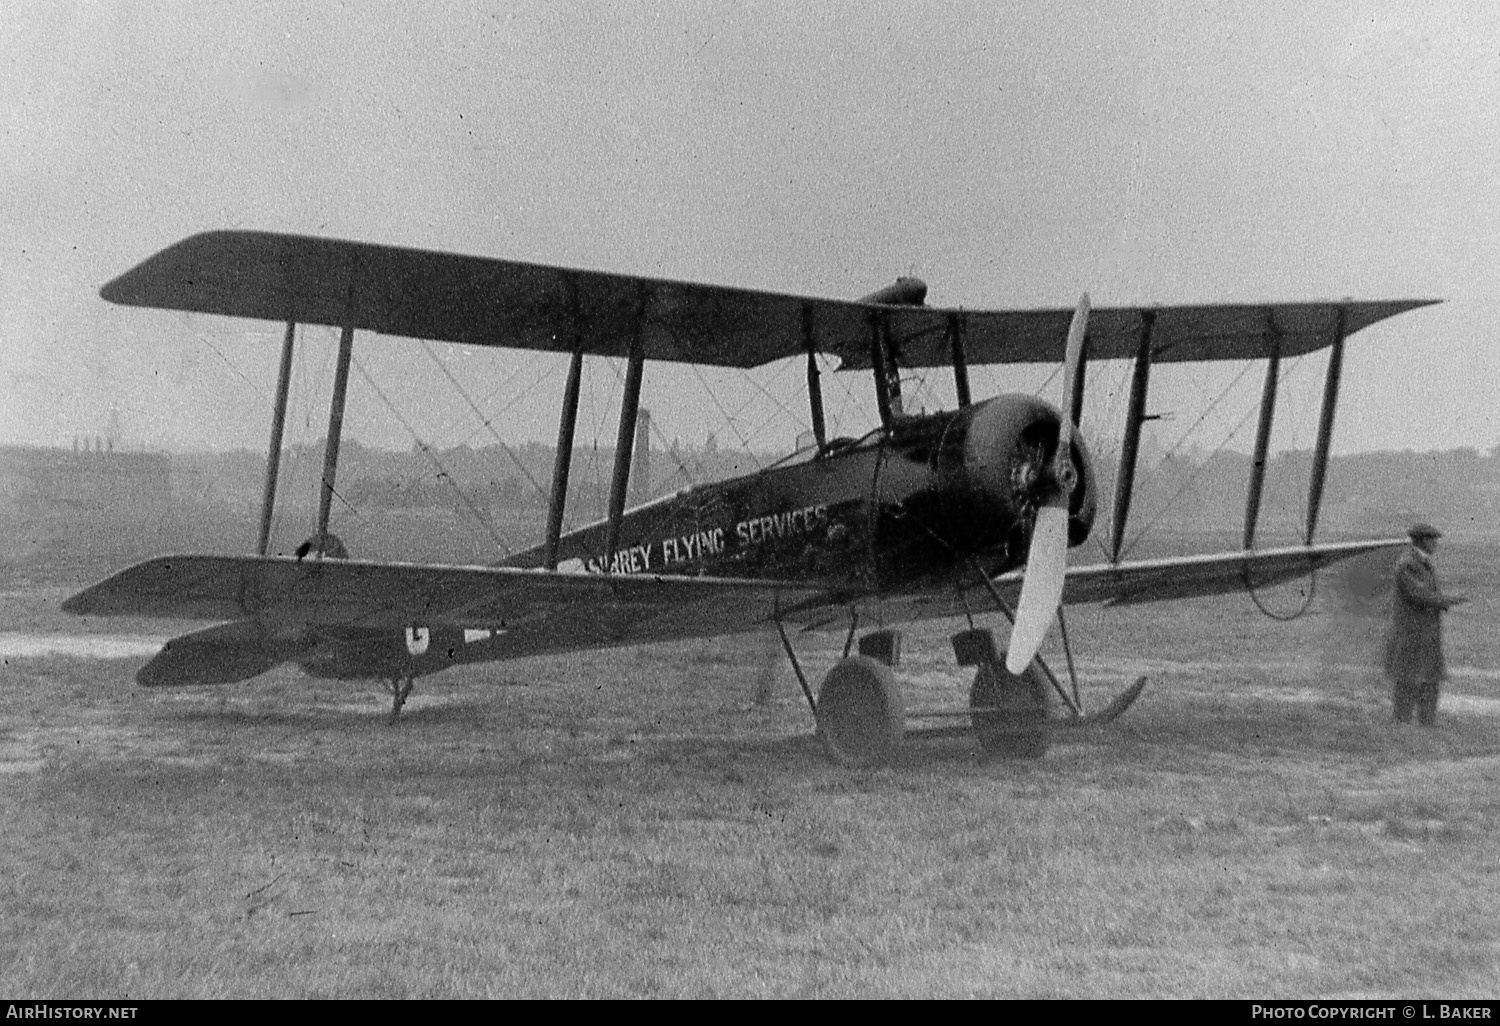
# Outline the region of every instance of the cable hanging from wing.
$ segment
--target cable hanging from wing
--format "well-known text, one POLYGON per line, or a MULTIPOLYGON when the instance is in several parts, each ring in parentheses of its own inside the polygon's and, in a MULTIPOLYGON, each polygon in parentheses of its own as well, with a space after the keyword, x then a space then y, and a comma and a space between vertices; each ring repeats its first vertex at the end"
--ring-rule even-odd
MULTIPOLYGON (((1309 584, 1300 607, 1289 614, 1280 614, 1268 608, 1262 600, 1253 581, 1247 572, 1244 581, 1247 594, 1258 610, 1269 619, 1279 622, 1288 622, 1298 619, 1309 611, 1316 594, 1318 573, 1315 568, 1309 576, 1309 584)), ((1283 382, 1290 382, 1295 373, 1303 366, 1303 358, 1299 357, 1293 362, 1283 382)), ((1292 451, 1296 451, 1298 439, 1298 423, 1294 420, 1292 424, 1292 451)), ((1299 496, 1299 505, 1306 502, 1305 484, 1299 496)))
POLYGON ((355 358, 352 364, 387 408, 407 431, 416 443, 418 448, 437 468, 440 480, 445 480, 490 536, 497 546, 508 556, 514 551, 497 530, 492 522, 464 491, 433 450, 421 437, 377 383, 359 360, 355 358))
MULTIPOLYGON (((1211 463, 1246 426, 1257 410, 1252 406, 1233 426, 1209 454, 1188 476, 1157 512, 1122 550, 1122 556, 1127 555, 1151 530, 1211 463)), ((1259 612, 1271 619, 1280 622, 1289 622, 1297 619, 1309 612, 1316 593, 1317 574, 1315 569, 1310 576, 1310 584, 1299 607, 1289 614, 1277 613, 1266 606, 1248 572, 1243 577, 1246 593, 1259 612)), ((1247 361, 1244 367, 1215 398, 1191 426, 1187 428, 1163 457, 1163 463, 1176 452, 1238 384, 1249 370, 1253 362, 1247 361)), ((1291 382, 1303 365, 1301 358, 1294 360, 1282 380, 1284 385, 1291 382)))
POLYGON ((1246 593, 1260 612, 1270 619, 1280 622, 1289 622, 1299 618, 1309 611, 1316 592, 1318 574, 1316 568, 1309 575, 1309 585, 1300 606, 1290 614, 1280 614, 1268 608, 1259 597, 1256 586, 1247 573, 1244 579, 1246 593))

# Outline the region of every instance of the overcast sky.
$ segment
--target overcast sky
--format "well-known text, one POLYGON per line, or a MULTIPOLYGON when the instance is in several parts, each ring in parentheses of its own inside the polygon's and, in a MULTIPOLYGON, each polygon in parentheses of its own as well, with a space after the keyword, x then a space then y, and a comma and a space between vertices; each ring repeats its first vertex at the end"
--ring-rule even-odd
MULTIPOLYGON (((1351 339, 1335 450, 1490 447, 1500 443, 1500 367, 1495 299, 1500 237, 1500 4, 1474 3, 751 3, 233 2, 10 0, 0 38, 0 444, 61 444, 117 426, 123 445, 177 448, 263 447, 280 338, 277 325, 109 307, 98 286, 181 237, 216 227, 280 230, 849 299, 910 273, 927 280, 930 303, 981 308, 1068 306, 1086 289, 1100 305, 1342 298, 1443 298, 1443 306, 1404 315, 1351 339)), ((786 448, 807 424, 801 367, 777 365, 751 376, 648 367, 645 398, 666 438, 698 442, 708 430, 767 449, 786 448)), ((494 441, 419 343, 361 335, 347 430, 381 446, 494 441)), ((430 346, 509 441, 554 437, 562 365, 549 357, 430 346)), ((300 344, 288 441, 312 441, 325 431, 333 337, 314 328, 300 344)), ((1243 368, 1162 374, 1154 404, 1164 445, 1182 435, 1243 368)), ((1310 446, 1322 357, 1290 371, 1277 445, 1310 446)), ((602 361, 590 371, 579 441, 612 444, 617 369, 602 361)), ((1193 444, 1218 446, 1255 405, 1261 370, 1251 368, 1193 444)), ((846 432, 875 418, 868 375, 841 375, 828 394, 846 432)), ((1100 370, 1085 420, 1093 435, 1118 434, 1123 370, 1100 370)), ((977 391, 1039 388, 1045 375, 1007 370, 978 375, 977 391)), ((918 401, 951 406, 947 379, 937 376, 918 401)), ((1254 417, 1230 441, 1249 446, 1254 417)))

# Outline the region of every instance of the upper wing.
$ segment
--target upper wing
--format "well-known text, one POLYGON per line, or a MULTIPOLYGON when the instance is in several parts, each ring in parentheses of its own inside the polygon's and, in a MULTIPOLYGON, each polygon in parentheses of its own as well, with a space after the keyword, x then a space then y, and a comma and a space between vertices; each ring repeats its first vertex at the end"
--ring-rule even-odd
MULTIPOLYGON (((120 304, 361 329, 399 336, 482 345, 625 357, 638 330, 647 359, 748 368, 813 349, 839 356, 843 368, 869 367, 873 315, 890 317, 890 337, 902 366, 941 366, 951 362, 950 330, 961 329, 969 363, 1060 362, 1070 310, 968 312, 915 306, 885 306, 571 269, 423 250, 264 232, 218 231, 193 236, 158 253, 102 288, 103 298, 120 304)), ((1283 356, 1297 355, 1332 343, 1342 317, 1345 334, 1433 300, 1096 309, 1089 324, 1089 359, 1134 357, 1146 317, 1154 317, 1152 355, 1157 361, 1241 359, 1268 355, 1271 337, 1280 335, 1283 356)))
MULTIPOLYGON (((1088 360, 1135 358, 1149 323, 1151 358, 1154 363, 1268 358, 1278 337, 1281 355, 1288 358, 1328 347, 1342 333, 1346 336, 1402 312, 1434 304, 1437 300, 1314 302, 1092 309, 1088 323, 1086 353, 1088 360)), ((891 335, 898 348, 898 362, 905 366, 939 366, 952 362, 947 319, 961 318, 965 359, 972 364, 1062 362, 1071 310, 949 312, 923 308, 891 308, 891 335)), ((844 357, 843 367, 870 366, 868 345, 844 357)))
POLYGON ((346 560, 299 560, 283 557, 165 556, 134 565, 67 599, 62 608, 79 615, 130 615, 213 620, 257 619, 269 623, 398 630, 412 626, 484 629, 503 635, 510 655, 712 635, 752 629, 827 593, 822 586, 701 577, 581 574, 511 568, 440 566, 346 560))

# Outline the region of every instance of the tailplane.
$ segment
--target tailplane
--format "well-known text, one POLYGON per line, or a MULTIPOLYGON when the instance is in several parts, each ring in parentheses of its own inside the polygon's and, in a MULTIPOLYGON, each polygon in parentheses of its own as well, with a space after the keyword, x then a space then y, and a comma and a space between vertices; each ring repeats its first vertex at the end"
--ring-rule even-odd
POLYGON ((247 620, 234 622, 183 635, 168 641, 159 653, 135 674, 137 683, 145 687, 161 687, 229 684, 252 678, 269 670, 293 653, 280 651, 288 647, 274 642, 256 622, 247 620))

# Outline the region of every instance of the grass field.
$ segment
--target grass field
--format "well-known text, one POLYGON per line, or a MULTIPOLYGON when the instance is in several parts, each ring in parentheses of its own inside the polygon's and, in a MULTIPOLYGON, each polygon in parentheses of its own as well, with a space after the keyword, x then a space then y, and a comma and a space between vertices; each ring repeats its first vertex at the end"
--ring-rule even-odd
MULTIPOLYGON (((1393 727, 1373 659, 1381 622, 1319 594, 1310 615, 1285 625, 1262 618, 1245 597, 1071 615, 1069 624, 1096 705, 1144 671, 1153 681, 1138 705, 1108 730, 1071 737, 1033 764, 983 760, 969 738, 910 741, 896 766, 855 772, 826 763, 790 673, 778 677, 775 701, 751 707, 764 646, 755 638, 601 652, 464 669, 425 679, 395 728, 378 689, 310 681, 288 669, 230 688, 145 692, 130 681, 139 660, 13 659, 0 666, 0 993, 7 997, 1058 996, 1493 996, 1500 991, 1500 640, 1493 636, 1500 558, 1476 546, 1440 554, 1448 583, 1476 600, 1449 620, 1451 681, 1439 728, 1393 727)), ((940 624, 911 632, 904 667, 914 705, 959 704, 965 693, 940 624)), ((59 592, 0 595, 4 629, 170 633, 162 625, 74 622, 53 613, 59 592)), ((826 672, 843 638, 804 638, 810 670, 826 672)), ((1266 603, 1291 610, 1299 596, 1283 588, 1266 603)))

